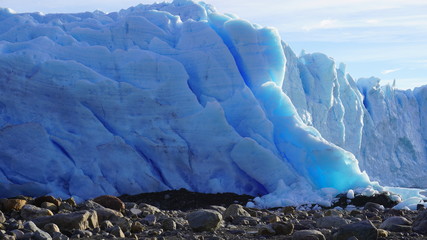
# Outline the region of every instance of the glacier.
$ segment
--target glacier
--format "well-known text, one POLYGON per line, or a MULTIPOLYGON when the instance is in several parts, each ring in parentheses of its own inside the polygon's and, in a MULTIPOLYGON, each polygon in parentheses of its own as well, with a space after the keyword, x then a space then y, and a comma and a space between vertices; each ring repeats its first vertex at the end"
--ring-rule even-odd
POLYGON ((306 203, 324 203, 333 198, 335 194, 353 189, 382 189, 381 185, 427 187, 425 176, 427 136, 427 88, 423 87, 410 91, 397 90, 390 86, 380 87, 377 78, 354 80, 346 72, 343 64, 336 68, 334 60, 320 53, 295 55, 283 41, 275 29, 250 23, 231 14, 221 14, 211 5, 185 0, 175 0, 171 3, 142 4, 119 12, 105 13, 100 11, 69 14, 15 13, 8 9, 0 9, 0 197, 12 197, 20 194, 35 196, 47 194, 65 198, 71 196, 81 200, 104 194, 120 195, 180 188, 201 192, 232 192, 263 196, 254 202, 264 207, 306 203))

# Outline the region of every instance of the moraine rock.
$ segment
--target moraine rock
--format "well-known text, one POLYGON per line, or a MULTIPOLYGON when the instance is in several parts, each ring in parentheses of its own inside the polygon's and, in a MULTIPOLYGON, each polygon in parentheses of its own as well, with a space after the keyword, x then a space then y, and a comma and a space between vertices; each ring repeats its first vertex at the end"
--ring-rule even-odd
POLYGON ((24 229, 28 230, 32 232, 33 232, 33 239, 42 240, 48 240, 53 238, 46 232, 37 227, 35 223, 31 221, 29 221, 24 223, 24 229))
POLYGON ((262 225, 264 226, 260 226, 258 230, 258 234, 262 236, 271 236, 276 235, 276 233, 274 229, 273 229, 271 225, 262 225))
POLYGON ((24 205, 26 206, 23 206, 20 212, 20 214, 22 218, 27 220, 36 218, 40 217, 49 216, 53 216, 54 214, 50 210, 42 208, 40 208, 36 206, 28 204, 24 205))
POLYGON ((110 231, 111 234, 118 238, 125 238, 125 235, 122 230, 119 226, 114 226, 116 227, 113 227, 110 231))
POLYGON ((349 220, 347 220, 341 217, 335 216, 326 216, 324 217, 319 218, 316 220, 316 224, 318 228, 328 228, 339 227, 347 224, 350 223, 349 220))
POLYGON ((43 229, 51 235, 56 232, 60 232, 60 230, 58 226, 59 225, 57 225, 54 223, 49 223, 45 225, 44 225, 43 229))
POLYGON ((13 210, 17 211, 21 210, 23 206, 27 203, 27 201, 22 199, 2 199, 3 210, 6 212, 12 211, 13 210))
POLYGON ((420 212, 413 223, 412 228, 412 229, 414 232, 427 235, 427 210, 423 210, 425 211, 420 212))
POLYGON ((237 204, 231 204, 225 211, 223 214, 223 218, 226 220, 228 220, 241 216, 251 217, 251 216, 241 205, 237 204))
POLYGON ((102 222, 106 220, 110 220, 110 221, 114 222, 118 221, 124 217, 122 213, 119 212, 109 208, 97 208, 93 210, 96 211, 98 219, 98 222, 102 222))
POLYGON ((364 207, 364 211, 365 210, 372 212, 379 212, 384 210, 384 206, 377 203, 371 202, 367 202, 364 207))
POLYGON ((326 240, 325 236, 319 231, 315 230, 299 230, 301 231, 296 231, 292 236, 292 240, 326 240))
POLYGON ((162 221, 162 229, 164 229, 166 231, 171 231, 176 230, 176 222, 171 218, 167 218, 162 221))
POLYGON ((43 217, 33 219, 34 223, 39 226, 43 226, 49 223, 53 223, 57 224, 61 231, 71 231, 75 229, 81 230, 92 229, 96 227, 99 227, 98 220, 97 212, 93 210, 90 211, 85 210, 79 211, 71 213, 57 214, 53 216, 43 217))
POLYGON ((145 214, 144 215, 160 213, 161 211, 160 209, 156 207, 145 203, 142 203, 138 205, 138 208, 142 210, 145 214))
POLYGON ((5 217, 3 212, 1 210, 0 212, 0 223, 4 223, 6 221, 6 217, 5 217))
POLYGON ((378 237, 378 233, 377 228, 373 225, 371 221, 368 220, 345 225, 340 227, 333 235, 333 239, 336 240, 346 240, 351 237, 354 236, 358 238, 358 239, 369 240, 376 240, 378 237))
POLYGON ((41 204, 45 202, 48 202, 56 205, 57 207, 61 205, 61 201, 57 199, 52 196, 42 196, 40 197, 36 197, 38 198, 34 199, 34 203, 33 204, 39 207, 41 207, 41 204))
MULTIPOLYGON (((141 223, 137 221, 135 222, 133 222, 131 226, 130 232, 133 233, 139 233, 143 231, 144 231, 145 228, 142 223, 141 223)), ((167 229, 162 228, 165 230, 167 229)))
POLYGON ((53 240, 69 240, 69 237, 59 232, 55 232, 54 234, 53 232, 52 239, 53 240))
POLYGON ((122 200, 114 196, 108 195, 102 195, 104 196, 100 196, 92 200, 97 203, 98 203, 103 206, 107 208, 108 208, 121 212, 125 210, 125 205, 122 200))
POLYGON ((277 223, 274 223, 270 224, 272 228, 278 236, 279 235, 288 235, 292 233, 294 228, 294 225, 291 223, 275 222, 277 223))
POLYGON ((405 218, 401 216, 393 216, 388 218, 380 225, 380 227, 379 228, 387 230, 393 232, 410 232, 411 230, 411 222, 405 218))
POLYGON ((105 230, 109 229, 115 226, 113 224, 111 221, 107 220, 106 220, 101 222, 99 227, 101 228, 99 229, 105 230))
POLYGON ((219 228, 221 220, 222 220, 222 215, 216 211, 212 210, 203 209, 188 214, 187 219, 192 230, 196 232, 207 231, 213 231, 219 228))
POLYGON ((53 212, 57 212, 58 210, 58 206, 53 203, 49 202, 43 202, 40 207, 46 209, 47 209, 53 212))
POLYGON ((10 233, 12 233, 15 237, 17 239, 22 239, 24 237, 24 233, 23 231, 18 229, 13 229, 15 230, 11 230, 10 233))

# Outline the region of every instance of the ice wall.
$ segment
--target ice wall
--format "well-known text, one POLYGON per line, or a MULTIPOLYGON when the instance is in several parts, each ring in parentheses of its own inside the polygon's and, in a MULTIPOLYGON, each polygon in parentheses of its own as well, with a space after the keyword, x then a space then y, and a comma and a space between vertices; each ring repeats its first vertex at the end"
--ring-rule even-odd
POLYGON ((318 129, 324 138, 355 154, 359 160, 361 169, 366 170, 371 178, 389 186, 422 187, 427 187, 425 172, 427 168, 427 150, 425 113, 426 109, 426 86, 412 90, 399 90, 391 86, 380 86, 380 78, 368 78, 360 79, 356 82, 346 72, 344 63, 337 67, 334 60, 320 53, 306 54, 297 57, 288 46, 284 45, 283 47, 288 60, 287 73, 282 89, 291 99, 305 123, 318 129))
MULTIPOLYGON (((363 141, 362 130, 366 123, 364 101, 353 80, 344 74, 343 66, 337 71, 332 60, 320 54, 305 55, 299 59, 282 42, 275 29, 257 26, 233 16, 217 13, 212 6, 181 0, 170 3, 141 5, 114 13, 43 14, 39 13, 14 14, 4 8, 0 13, 0 195, 6 197, 21 194, 33 195, 52 194, 63 197, 72 196, 83 199, 103 194, 125 194, 181 188, 203 192, 234 192, 268 196, 258 202, 265 206, 320 201, 331 193, 374 184, 359 169, 357 160, 352 154, 325 140, 319 132, 350 150, 359 149, 363 141), (356 138, 350 137, 352 132, 357 132, 356 138)), ((423 101, 419 93, 417 101, 423 101)))

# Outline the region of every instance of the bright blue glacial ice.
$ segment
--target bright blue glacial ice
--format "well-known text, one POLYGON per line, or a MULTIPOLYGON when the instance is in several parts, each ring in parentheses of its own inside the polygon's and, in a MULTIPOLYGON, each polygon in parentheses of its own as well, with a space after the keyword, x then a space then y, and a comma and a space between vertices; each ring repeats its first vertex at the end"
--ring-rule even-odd
MULTIPOLYGON (((366 107, 365 101, 374 104, 375 100, 357 86, 342 66, 338 70, 331 59, 321 54, 305 54, 297 58, 281 39, 275 28, 264 28, 233 16, 219 13, 210 5, 183 0, 176 0, 171 3, 141 5, 109 14, 101 12, 69 14, 45 14, 39 13, 16 14, 4 8, 0 13, 0 197, 50 194, 61 197, 73 196, 80 200, 104 194, 117 195, 182 188, 202 192, 233 192, 263 196, 254 202, 263 207, 312 202, 327 204, 334 194, 352 189, 381 188, 378 183, 370 181, 367 172, 362 172, 352 151, 359 157, 365 157, 361 151, 365 135, 366 116, 372 116, 371 129, 375 128, 374 108, 366 107)), ((363 162, 363 169, 383 180, 370 163, 368 151, 363 162)), ((425 94, 411 94, 424 103, 420 117, 427 118, 425 94)), ((423 142, 427 138, 424 127, 423 142)))

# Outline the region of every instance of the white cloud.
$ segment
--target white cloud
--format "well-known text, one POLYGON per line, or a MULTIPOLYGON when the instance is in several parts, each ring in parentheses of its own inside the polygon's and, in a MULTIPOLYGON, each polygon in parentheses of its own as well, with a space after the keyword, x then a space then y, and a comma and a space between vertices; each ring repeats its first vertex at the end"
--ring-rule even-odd
POLYGON ((396 72, 401 70, 401 68, 398 68, 394 69, 390 69, 382 71, 381 74, 385 75, 396 72))

